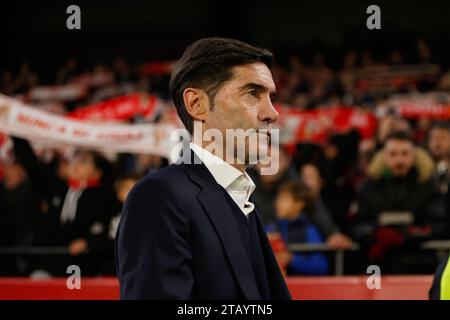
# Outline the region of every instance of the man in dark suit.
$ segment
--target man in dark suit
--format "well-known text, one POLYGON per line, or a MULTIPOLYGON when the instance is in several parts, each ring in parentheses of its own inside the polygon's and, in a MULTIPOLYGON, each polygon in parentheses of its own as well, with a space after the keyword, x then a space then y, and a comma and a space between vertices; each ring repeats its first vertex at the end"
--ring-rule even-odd
POLYGON ((171 76, 170 89, 179 116, 188 131, 195 138, 177 163, 148 175, 137 184, 130 193, 124 207, 116 238, 116 262, 122 299, 290 299, 290 295, 263 228, 258 210, 250 198, 255 186, 245 170, 253 156, 260 154, 262 149, 268 149, 270 135, 263 135, 256 148, 251 146, 247 136, 241 145, 218 139, 208 144, 203 136, 197 139, 199 131, 226 134, 227 129, 240 129, 260 133, 279 117, 273 106, 275 87, 270 69, 274 58, 269 51, 251 46, 237 40, 218 38, 207 38, 189 45, 171 76))

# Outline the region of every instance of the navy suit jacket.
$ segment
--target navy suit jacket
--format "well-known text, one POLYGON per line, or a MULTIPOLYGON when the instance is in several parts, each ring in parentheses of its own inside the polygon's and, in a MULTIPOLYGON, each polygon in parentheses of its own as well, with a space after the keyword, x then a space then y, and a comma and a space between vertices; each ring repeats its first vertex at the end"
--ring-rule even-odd
MULTIPOLYGON (((226 199, 222 188, 203 164, 179 164, 179 162, 149 174, 137 183, 130 193, 124 206, 116 238, 116 265, 120 286, 121 299, 260 299, 255 279, 237 223, 226 199)), ((256 212, 257 227, 261 237, 261 246, 264 256, 272 299, 291 299, 290 295, 262 225, 258 212, 256 212)), ((190 149, 184 154, 199 161, 190 149)))

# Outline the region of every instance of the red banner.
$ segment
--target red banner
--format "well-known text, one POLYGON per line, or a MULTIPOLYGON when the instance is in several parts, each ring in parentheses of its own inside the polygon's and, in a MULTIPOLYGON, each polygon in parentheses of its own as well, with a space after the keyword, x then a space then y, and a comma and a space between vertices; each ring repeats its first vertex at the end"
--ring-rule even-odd
POLYGON ((446 120, 450 119, 450 94, 443 92, 437 92, 433 93, 404 95, 396 95, 377 107, 377 114, 383 115, 387 110, 392 109, 401 117, 414 119, 421 118, 426 118, 446 120))
POLYGON ((400 116, 406 118, 428 118, 446 120, 450 119, 450 104, 440 104, 436 103, 426 104, 419 104, 412 102, 405 102, 398 105, 398 111, 400 116))
POLYGON ((302 111, 283 108, 279 110, 280 116, 279 120, 276 125, 281 130, 280 142, 284 144, 294 144, 300 142, 325 143, 330 134, 344 133, 352 129, 356 129, 361 135, 362 139, 370 138, 374 135, 377 124, 377 119, 372 113, 355 107, 333 107, 331 108, 323 108, 307 111, 302 111))
POLYGON ((140 115, 146 118, 151 116, 155 109, 157 101, 157 97, 136 93, 115 98, 80 108, 67 114, 68 117, 82 120, 97 121, 101 122, 126 120, 136 115, 140 115))

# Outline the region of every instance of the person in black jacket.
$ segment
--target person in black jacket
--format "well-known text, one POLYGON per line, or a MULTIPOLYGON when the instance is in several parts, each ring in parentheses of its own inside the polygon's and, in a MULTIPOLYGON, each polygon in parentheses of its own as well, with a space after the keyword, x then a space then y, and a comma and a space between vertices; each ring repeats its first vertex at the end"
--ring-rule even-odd
POLYGON ((368 262, 379 264, 382 272, 395 274, 406 273, 432 273, 436 265, 436 258, 433 252, 420 251, 419 244, 428 239, 434 239, 442 237, 445 229, 445 208, 443 198, 433 177, 434 164, 431 158, 425 151, 415 146, 407 132, 394 132, 387 136, 382 151, 375 156, 368 170, 369 177, 362 185, 359 191, 357 201, 358 209, 353 218, 352 234, 354 239, 364 246, 368 248, 368 262))
POLYGON ((129 193, 138 180, 138 175, 129 174, 127 175, 123 175, 117 178, 114 184, 115 196, 113 208, 115 208, 114 215, 110 217, 109 221, 106 225, 102 232, 96 235, 92 235, 88 244, 91 252, 96 252, 98 256, 98 273, 102 275, 116 275, 116 272, 114 258, 114 244, 118 226, 121 216, 121 212, 126 199, 129 193))
POLYGON ((450 163, 450 125, 446 122, 438 122, 433 125, 428 135, 427 148, 434 160, 435 166, 436 176, 439 186, 440 191, 446 199, 446 238, 450 239, 450 195, 449 191, 450 177, 450 171, 449 167, 450 163))
MULTIPOLYGON (((0 246, 12 247, 27 246, 32 246, 39 217, 39 203, 38 199, 33 192, 32 186, 23 165, 16 161, 13 163, 4 165, 5 171, 3 181, 0 185, 0 246)), ((28 272, 29 264, 28 260, 18 256, 0 256, 0 274, 5 275, 24 275, 28 272)))
MULTIPOLYGON (((242 148, 241 140, 232 150, 214 140, 215 147, 211 152, 205 149, 207 142, 201 138, 184 150, 182 159, 177 163, 151 173, 136 184, 126 201, 116 237, 116 263, 122 299, 265 299, 290 299, 290 294, 264 231, 258 209, 250 197, 255 186, 245 170, 258 148, 242 148), (220 155, 219 150, 225 150, 231 153, 220 155)), ((170 88, 178 114, 191 135, 211 129, 226 136, 226 129, 264 130, 279 116, 271 103, 275 94, 275 86, 270 69, 273 59, 271 52, 231 39, 209 38, 199 40, 188 47, 172 74, 170 88)), ((269 135, 260 141, 267 150, 269 135)))
MULTIPOLYGON (((39 197, 36 191, 34 183, 34 172, 29 169, 30 161, 27 150, 31 150, 27 142, 21 139, 12 138, 12 147, 9 159, 2 158, 1 160, 4 172, 3 178, 0 184, 0 246, 12 247, 19 246, 31 246, 35 240, 36 234, 36 230, 39 224, 39 197)), ((29 272, 30 264, 29 260, 22 256, 10 255, 0 256, 0 274, 7 275, 24 275, 29 272)))
POLYGON ((66 185, 59 185, 49 197, 44 213, 44 221, 38 241, 39 245, 63 247, 67 247, 72 258, 65 259, 61 257, 50 260, 54 263, 48 262, 48 265, 42 264, 41 268, 47 269, 51 274, 58 275, 65 274, 68 264, 80 264, 84 266, 83 274, 96 274, 98 265, 97 261, 98 255, 103 253, 100 246, 96 246, 95 240, 108 228, 109 221, 116 212, 116 200, 110 185, 104 182, 108 178, 111 166, 108 160, 96 151, 79 150, 68 167, 67 180, 66 185), (84 253, 90 254, 85 257, 84 253))

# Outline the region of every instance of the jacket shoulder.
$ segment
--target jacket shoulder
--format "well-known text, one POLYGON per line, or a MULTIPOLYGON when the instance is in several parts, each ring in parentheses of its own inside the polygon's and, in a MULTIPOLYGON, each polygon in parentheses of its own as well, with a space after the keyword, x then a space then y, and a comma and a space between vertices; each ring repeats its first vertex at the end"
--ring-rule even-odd
POLYGON ((187 175, 185 171, 180 164, 172 164, 168 166, 157 170, 150 173, 145 176, 144 176, 143 180, 152 180, 173 181, 173 179, 187 179, 187 175))
POLYGON ((181 165, 173 164, 148 174, 139 180, 129 193, 128 199, 145 198, 142 200, 157 200, 155 199, 163 200, 165 199, 173 201, 180 198, 184 194, 189 192, 191 183, 186 172, 181 165))
POLYGON ((181 186, 186 186, 186 184, 189 180, 188 175, 182 167, 182 165, 174 164, 168 166, 152 172, 144 176, 135 186, 139 187, 151 185, 159 185, 168 187, 170 189, 177 189, 181 186))

